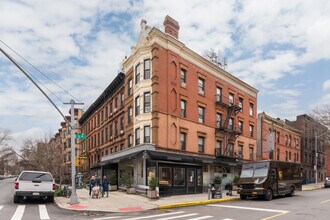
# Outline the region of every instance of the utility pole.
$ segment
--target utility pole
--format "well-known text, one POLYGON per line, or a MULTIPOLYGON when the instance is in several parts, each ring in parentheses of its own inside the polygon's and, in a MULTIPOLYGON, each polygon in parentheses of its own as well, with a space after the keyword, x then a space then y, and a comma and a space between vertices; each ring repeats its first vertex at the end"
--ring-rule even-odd
POLYGON ((318 157, 317 146, 317 141, 319 137, 320 139, 320 137, 329 133, 330 133, 330 130, 327 131, 320 135, 317 135, 317 131, 315 129, 315 168, 314 166, 315 174, 315 185, 313 186, 317 187, 317 181, 318 183, 317 176, 318 178, 317 171, 317 161, 318 157))
POLYGON ((70 203, 71 205, 78 204, 78 198, 76 193, 75 178, 76 174, 75 159, 76 154, 75 149, 75 130, 76 128, 74 120, 74 105, 82 105, 85 103, 76 103, 73 99, 69 102, 71 103, 63 103, 66 104, 70 104, 71 106, 71 122, 70 126, 71 130, 70 129, 71 143, 71 174, 72 188, 72 192, 70 198, 70 203))
POLYGON ((315 186, 316 188, 318 184, 317 181, 318 183, 317 166, 318 155, 317 150, 317 141, 318 135, 317 137, 317 132, 315 129, 315 163, 314 167, 315 175, 315 186))

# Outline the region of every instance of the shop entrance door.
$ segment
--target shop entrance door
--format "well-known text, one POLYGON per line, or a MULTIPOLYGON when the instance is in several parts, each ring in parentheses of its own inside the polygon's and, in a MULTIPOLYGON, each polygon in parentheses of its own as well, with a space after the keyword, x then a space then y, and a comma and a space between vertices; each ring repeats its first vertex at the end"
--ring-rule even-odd
POLYGON ((188 168, 187 171, 187 193, 190 194, 195 194, 196 192, 196 173, 195 169, 191 168, 188 168))

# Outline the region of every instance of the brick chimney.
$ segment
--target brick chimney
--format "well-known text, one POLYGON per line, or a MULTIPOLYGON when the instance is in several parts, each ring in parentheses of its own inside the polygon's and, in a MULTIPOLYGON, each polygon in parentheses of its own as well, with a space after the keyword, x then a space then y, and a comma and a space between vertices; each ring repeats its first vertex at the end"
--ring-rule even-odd
POLYGON ((177 39, 178 39, 179 31, 180 28, 179 23, 168 15, 167 15, 164 20, 163 24, 165 28, 165 33, 170 35, 177 39))

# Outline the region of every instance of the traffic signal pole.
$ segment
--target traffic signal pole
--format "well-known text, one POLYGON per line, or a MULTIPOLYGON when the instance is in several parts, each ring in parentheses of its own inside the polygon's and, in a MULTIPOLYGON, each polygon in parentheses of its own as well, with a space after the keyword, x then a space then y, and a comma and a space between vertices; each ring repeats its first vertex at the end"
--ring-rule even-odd
POLYGON ((70 104, 71 106, 71 129, 70 135, 71 137, 71 174, 72 192, 70 198, 70 203, 71 205, 78 204, 78 198, 76 192, 75 178, 76 174, 75 158, 76 154, 75 147, 75 132, 76 128, 74 120, 74 105, 83 105, 83 103, 77 103, 73 100, 71 100, 70 103, 63 103, 66 104, 70 104))

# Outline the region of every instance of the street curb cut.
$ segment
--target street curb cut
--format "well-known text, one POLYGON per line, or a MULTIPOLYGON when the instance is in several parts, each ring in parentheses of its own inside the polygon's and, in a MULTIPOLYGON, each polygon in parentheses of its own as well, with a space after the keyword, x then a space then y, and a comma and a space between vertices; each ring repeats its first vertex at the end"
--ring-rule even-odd
POLYGON ((161 205, 157 208, 161 209, 165 209, 181 207, 190 206, 194 206, 198 205, 209 204, 225 202, 237 200, 240 200, 240 198, 224 198, 222 199, 205 200, 201 201, 191 202, 177 203, 165 205, 161 205))

